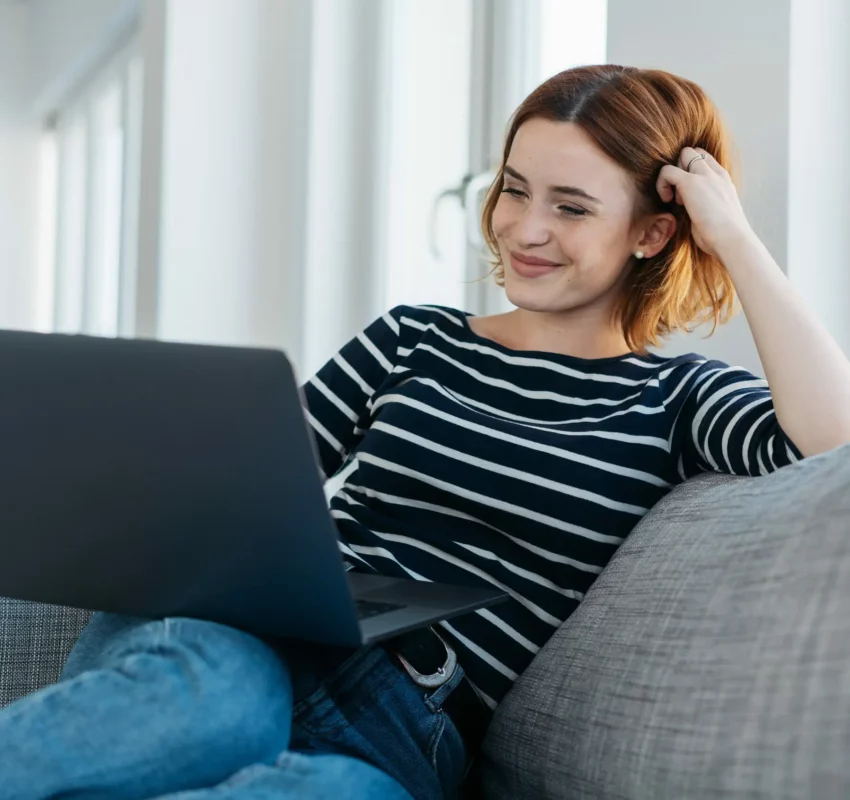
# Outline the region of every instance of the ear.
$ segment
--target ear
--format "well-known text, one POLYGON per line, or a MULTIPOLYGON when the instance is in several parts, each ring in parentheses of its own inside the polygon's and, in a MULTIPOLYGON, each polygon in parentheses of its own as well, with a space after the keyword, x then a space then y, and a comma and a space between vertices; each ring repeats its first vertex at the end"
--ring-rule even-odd
POLYGON ((650 258, 658 254, 666 245, 675 233, 677 225, 675 217, 669 213, 660 213, 649 216, 642 221, 639 229, 640 237, 633 250, 640 250, 644 252, 646 258, 650 258))

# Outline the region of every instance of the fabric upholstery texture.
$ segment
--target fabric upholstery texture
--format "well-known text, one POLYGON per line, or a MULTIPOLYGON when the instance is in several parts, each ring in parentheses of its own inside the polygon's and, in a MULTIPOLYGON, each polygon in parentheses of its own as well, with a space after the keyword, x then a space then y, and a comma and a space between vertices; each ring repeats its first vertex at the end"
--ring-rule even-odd
POLYGON ((575 612, 547 644, 498 709, 485 744, 481 767, 486 797, 496 800, 567 798, 574 800, 671 800, 711 798, 850 798, 850 539, 850 447, 844 447, 760 478, 699 477, 677 488, 649 513, 626 541, 575 612))
POLYGON ((76 639, 90 617, 90 612, 5 598, 0 598, 0 708, 37 689, 58 679, 62 667, 76 639))

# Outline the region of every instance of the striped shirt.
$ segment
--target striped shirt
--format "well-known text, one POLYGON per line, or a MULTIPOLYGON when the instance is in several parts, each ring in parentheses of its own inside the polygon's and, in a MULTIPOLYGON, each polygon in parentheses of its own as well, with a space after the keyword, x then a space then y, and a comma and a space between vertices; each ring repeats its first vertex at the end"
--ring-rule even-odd
POLYGON ((746 371, 692 354, 668 359, 654 354, 588 360, 559 354, 512 350, 472 332, 465 312, 433 306, 394 308, 349 342, 303 387, 306 416, 312 428, 325 478, 344 470, 342 488, 329 500, 343 553, 354 568, 386 575, 457 584, 497 586, 511 597, 507 602, 441 624, 472 683, 493 709, 559 625, 572 613, 622 541, 646 512, 674 485, 703 470, 760 475, 800 459, 800 454, 778 426, 767 384, 746 371))

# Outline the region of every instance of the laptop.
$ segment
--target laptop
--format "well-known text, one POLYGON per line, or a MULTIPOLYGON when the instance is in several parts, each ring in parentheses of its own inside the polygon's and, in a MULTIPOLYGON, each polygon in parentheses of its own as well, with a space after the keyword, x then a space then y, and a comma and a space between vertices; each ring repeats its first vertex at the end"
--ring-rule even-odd
POLYGON ((370 643, 500 602, 507 595, 488 586, 456 586, 346 572, 291 365, 282 351, 74 335, 0 332, 0 596, 150 617, 187 616, 220 622, 260 634, 352 647, 370 643))

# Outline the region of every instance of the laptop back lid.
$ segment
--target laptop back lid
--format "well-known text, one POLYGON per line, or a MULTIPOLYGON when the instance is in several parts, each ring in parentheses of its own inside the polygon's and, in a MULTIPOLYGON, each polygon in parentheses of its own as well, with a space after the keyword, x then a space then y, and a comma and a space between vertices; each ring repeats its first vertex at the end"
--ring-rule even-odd
POLYGON ((280 351, 0 331, 0 595, 147 616, 186 615, 212 619, 256 631, 330 643, 357 645, 361 635, 308 434, 292 369, 280 351))

